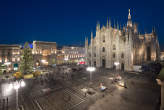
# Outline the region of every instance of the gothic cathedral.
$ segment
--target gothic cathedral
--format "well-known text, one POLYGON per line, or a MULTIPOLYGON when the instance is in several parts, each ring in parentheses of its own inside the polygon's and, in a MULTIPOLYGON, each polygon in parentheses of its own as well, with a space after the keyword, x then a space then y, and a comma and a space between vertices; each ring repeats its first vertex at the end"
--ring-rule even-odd
POLYGON ((151 33, 141 34, 138 31, 138 29, 137 24, 132 22, 131 17, 130 10, 129 8, 129 13, 128 18, 127 25, 120 29, 119 25, 112 27, 111 24, 110 20, 107 20, 107 25, 100 28, 100 24, 97 24, 96 31, 96 35, 97 36, 93 37, 93 33, 91 33, 91 41, 89 45, 87 37, 85 40, 85 44, 86 60, 87 64, 93 66, 97 67, 112 68, 116 68, 116 69, 129 71, 133 70, 133 66, 136 65, 140 65, 147 62, 154 61, 158 60, 159 58, 160 53, 160 49, 157 35, 156 34, 154 28, 151 33), (117 67, 115 64, 116 62, 118 65, 117 67))

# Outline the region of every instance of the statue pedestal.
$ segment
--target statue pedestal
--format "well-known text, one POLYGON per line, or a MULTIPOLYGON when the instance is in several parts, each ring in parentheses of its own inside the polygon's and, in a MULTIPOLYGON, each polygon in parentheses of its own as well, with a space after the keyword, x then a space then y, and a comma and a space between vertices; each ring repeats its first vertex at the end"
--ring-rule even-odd
POLYGON ((159 86, 160 84, 161 88, 161 105, 160 110, 164 110, 164 81, 159 80, 161 79, 156 79, 159 86))

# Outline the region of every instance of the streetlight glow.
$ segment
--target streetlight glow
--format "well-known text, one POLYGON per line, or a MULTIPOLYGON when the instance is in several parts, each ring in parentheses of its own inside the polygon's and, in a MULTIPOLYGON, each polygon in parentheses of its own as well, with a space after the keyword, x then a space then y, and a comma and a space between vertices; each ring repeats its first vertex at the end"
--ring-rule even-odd
POLYGON ((9 91, 13 89, 13 85, 11 84, 9 84, 8 89, 9 91))
POLYGON ((18 90, 20 88, 20 84, 17 82, 15 82, 13 86, 15 90, 18 90))
POLYGON ((96 70, 96 68, 94 67, 87 67, 86 70, 90 72, 90 83, 92 80, 92 72, 96 70))
POLYGON ((121 63, 118 62, 114 62, 114 65, 117 66, 121 63))
POLYGON ((25 83, 23 80, 18 80, 20 81, 16 81, 12 84, 11 85, 12 87, 10 88, 14 88, 16 91, 16 109, 18 110, 19 107, 18 102, 19 98, 18 97, 18 92, 21 87, 25 87, 26 84, 25 83))
POLYGON ((42 63, 46 63, 46 60, 41 60, 42 63))
POLYGON ((90 72, 92 72, 96 70, 96 68, 94 67, 87 67, 86 70, 90 72))
POLYGON ((21 87, 25 87, 25 82, 22 80, 20 84, 21 87))

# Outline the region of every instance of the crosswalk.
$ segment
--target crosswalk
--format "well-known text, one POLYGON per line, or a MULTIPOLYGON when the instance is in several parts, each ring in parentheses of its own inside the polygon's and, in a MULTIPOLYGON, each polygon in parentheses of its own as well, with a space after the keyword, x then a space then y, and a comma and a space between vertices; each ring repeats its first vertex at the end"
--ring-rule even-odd
POLYGON ((39 97, 36 99, 37 101, 40 105, 43 110, 70 110, 75 107, 84 102, 85 101, 84 96, 83 94, 79 93, 80 91, 78 93, 78 91, 74 89, 67 88, 65 89, 64 89, 60 91, 55 91, 55 92, 51 94, 51 93, 46 95, 42 97, 39 97))
POLYGON ((0 99, 0 110, 9 110, 9 105, 8 107, 9 102, 8 104, 8 98, 4 98, 6 99, 0 99))

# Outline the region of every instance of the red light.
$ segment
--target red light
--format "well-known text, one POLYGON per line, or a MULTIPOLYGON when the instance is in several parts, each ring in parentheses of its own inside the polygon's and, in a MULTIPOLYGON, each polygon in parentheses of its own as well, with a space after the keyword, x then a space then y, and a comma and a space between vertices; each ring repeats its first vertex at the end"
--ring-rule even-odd
POLYGON ((85 64, 85 62, 79 62, 79 64, 85 64))

